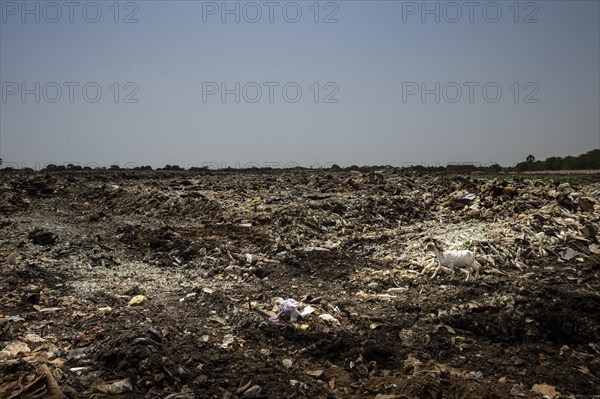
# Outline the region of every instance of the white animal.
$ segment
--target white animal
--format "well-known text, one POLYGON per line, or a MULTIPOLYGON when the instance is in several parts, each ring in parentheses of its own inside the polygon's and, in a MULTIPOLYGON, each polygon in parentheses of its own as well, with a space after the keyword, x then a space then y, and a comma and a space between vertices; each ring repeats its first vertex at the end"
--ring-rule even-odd
POLYGON ((444 251, 439 242, 430 242, 425 246, 426 250, 434 252, 438 261, 438 265, 434 273, 431 278, 434 279, 443 268, 449 268, 453 278, 454 276, 454 268, 455 266, 466 272, 466 281, 468 281, 472 273, 475 272, 475 278, 479 277, 479 266, 472 251, 466 250, 456 250, 444 251))

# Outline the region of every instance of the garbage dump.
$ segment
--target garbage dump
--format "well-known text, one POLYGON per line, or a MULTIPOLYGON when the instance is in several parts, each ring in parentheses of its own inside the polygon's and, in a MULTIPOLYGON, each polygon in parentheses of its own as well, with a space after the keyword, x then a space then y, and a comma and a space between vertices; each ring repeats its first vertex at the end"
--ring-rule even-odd
POLYGON ((481 176, 420 175, 393 168, 374 168, 358 171, 308 170, 163 172, 0 173, 0 398, 66 397, 71 398, 239 398, 248 397, 361 398, 524 397, 576 398, 597 396, 600 376, 600 244, 598 240, 600 186, 598 178, 481 176), (441 262, 430 243, 448 256, 441 262))

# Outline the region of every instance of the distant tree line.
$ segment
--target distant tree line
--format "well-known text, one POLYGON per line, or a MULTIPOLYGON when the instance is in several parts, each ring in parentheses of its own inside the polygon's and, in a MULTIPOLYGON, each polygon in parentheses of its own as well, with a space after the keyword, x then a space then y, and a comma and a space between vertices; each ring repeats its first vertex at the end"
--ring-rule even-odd
MULTIPOLYGON (((538 160, 532 155, 527 156, 526 160, 511 168, 504 168, 495 163, 484 166, 472 163, 458 164, 450 164, 446 166, 429 166, 414 164, 399 169, 422 173, 467 173, 476 172, 485 173, 518 172, 552 170, 558 171, 567 170, 600 169, 600 149, 596 149, 578 156, 550 157, 543 161, 538 160)), ((94 163, 90 163, 84 166, 72 163, 59 165, 51 163, 45 166, 41 171, 49 171, 53 172, 62 171, 118 171, 123 170, 150 171, 154 170, 150 165, 140 166, 130 162, 121 167, 117 164, 110 165, 108 168, 94 163)), ((340 171, 351 171, 370 172, 375 170, 387 168, 398 169, 390 165, 370 166, 360 166, 354 165, 347 167, 341 167, 335 163, 323 170, 340 171)), ((154 169, 158 171, 192 171, 197 172, 210 170, 208 166, 192 166, 187 169, 178 165, 167 164, 162 168, 154 169)), ((228 167, 222 170, 229 171, 237 170, 242 171, 266 172, 279 169, 277 168, 253 166, 241 169, 228 167)), ((292 168, 285 168, 285 170, 309 170, 313 168, 297 166, 292 168)), ((16 170, 11 166, 5 166, 2 170, 16 170)), ((20 168, 24 171, 35 171, 30 168, 20 168)), ((0 166, 3 163, 0 158, 0 166)))
POLYGON ((513 169, 517 172, 551 170, 575 170, 596 169, 600 169, 600 149, 596 149, 577 156, 567 156, 563 158, 559 157, 550 157, 543 161, 537 160, 536 161, 534 155, 529 155, 526 160, 517 164, 513 169))
MULTIPOLYGON (((123 168, 116 164, 110 165, 108 168, 104 166, 83 166, 74 164, 60 165, 53 164, 49 164, 40 170, 43 171, 50 171, 54 172, 59 171, 89 171, 93 170, 100 171, 104 171, 108 170, 112 171, 129 170, 133 170, 152 171, 153 169, 150 165, 142 166, 138 166, 123 168)), ((178 165, 167 165, 163 168, 158 168, 155 170, 186 170, 178 165)), ((190 168, 191 171, 195 168, 190 168)))

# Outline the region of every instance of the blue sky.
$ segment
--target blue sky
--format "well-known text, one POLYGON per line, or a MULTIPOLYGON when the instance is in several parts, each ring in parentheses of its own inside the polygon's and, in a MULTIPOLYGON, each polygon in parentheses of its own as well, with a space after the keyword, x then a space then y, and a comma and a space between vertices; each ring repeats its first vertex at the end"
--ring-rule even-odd
POLYGON ((221 2, 186 1, 74 2, 71 10, 62 2, 0 1, 0 80, 3 84, 0 105, 0 156, 7 162, 30 165, 50 163, 149 164, 155 167, 171 164, 188 166, 212 163, 219 165, 274 164, 324 165, 334 162, 342 165, 473 162, 513 165, 533 153, 538 159, 586 152, 600 146, 600 1, 516 1, 442 2, 373 1, 221 2))

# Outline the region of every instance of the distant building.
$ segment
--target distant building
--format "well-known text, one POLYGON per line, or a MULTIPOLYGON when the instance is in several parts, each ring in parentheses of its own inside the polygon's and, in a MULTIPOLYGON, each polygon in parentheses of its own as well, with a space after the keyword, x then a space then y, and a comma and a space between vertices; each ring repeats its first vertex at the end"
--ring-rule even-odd
POLYGON ((480 166, 473 163, 451 163, 447 165, 446 169, 448 173, 454 173, 469 174, 479 169, 480 166))

